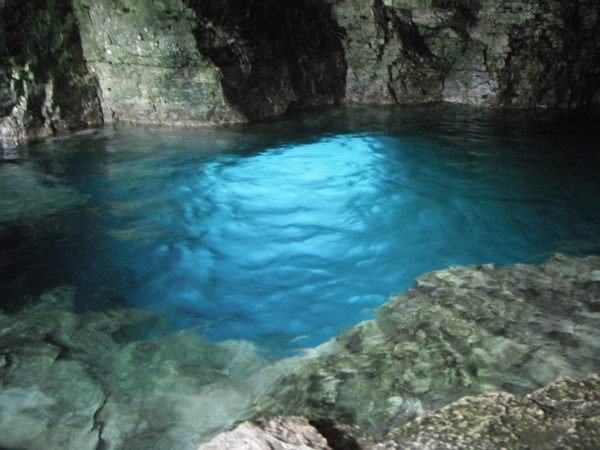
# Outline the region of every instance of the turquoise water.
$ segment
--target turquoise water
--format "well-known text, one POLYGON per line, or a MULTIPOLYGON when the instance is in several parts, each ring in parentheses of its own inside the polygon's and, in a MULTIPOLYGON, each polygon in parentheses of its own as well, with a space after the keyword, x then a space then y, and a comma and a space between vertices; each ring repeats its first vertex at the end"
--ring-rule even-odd
POLYGON ((271 352, 283 354, 319 344, 367 317, 390 296, 409 288, 418 274, 452 265, 488 263, 542 262, 557 251, 575 255, 600 254, 600 140, 593 117, 544 113, 488 112, 459 108, 356 108, 304 113, 258 124, 197 130, 132 127, 104 128, 66 138, 47 141, 21 149, 18 161, 0 163, 0 297, 5 310, 16 311, 38 294, 58 285, 76 285, 80 310, 129 305, 160 311, 172 328, 194 328, 212 340, 251 339, 271 352))

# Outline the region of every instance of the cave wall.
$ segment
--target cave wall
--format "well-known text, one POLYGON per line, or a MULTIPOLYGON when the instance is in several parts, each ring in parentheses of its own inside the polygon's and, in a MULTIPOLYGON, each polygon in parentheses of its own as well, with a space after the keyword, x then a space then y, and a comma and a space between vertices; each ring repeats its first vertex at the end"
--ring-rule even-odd
POLYGON ((593 0, 130 0, 0 0, 0 142, 4 147, 24 140, 105 122, 127 122, 176 125, 195 125, 255 120, 299 108, 344 102, 375 103, 412 103, 447 102, 492 107, 548 107, 571 108, 600 104, 600 2, 593 0))
POLYGON ((78 26, 69 0, 1 0, 0 5, 0 148, 11 147, 32 138, 38 138, 65 131, 103 123, 98 98, 97 79, 89 72, 83 56, 78 26))
POLYGON ((346 99, 357 102, 406 103, 441 101, 492 107, 551 107, 570 108, 600 103, 600 2, 592 0, 330 0, 333 5, 334 17, 345 33, 344 46, 347 65, 346 99))
POLYGON ((198 20, 194 12, 182 0, 73 0, 74 8, 80 27, 85 57, 91 70, 98 76, 104 118, 106 122, 127 122, 176 125, 197 124, 210 124, 244 120, 225 101, 218 68, 205 56, 199 52, 192 31, 198 20))
POLYGON ((187 0, 188 4, 196 11, 198 19, 194 32, 200 52, 208 56, 221 70, 224 92, 227 100, 248 119, 255 119, 284 113, 288 110, 310 106, 338 103, 344 96, 346 67, 341 39, 342 30, 332 18, 331 5, 321 0, 187 0))
POLYGON ((284 113, 289 109, 333 103, 344 97, 345 64, 342 45, 337 35, 337 26, 331 17, 331 6, 321 0, 202 0, 74 0, 76 14, 80 24, 85 54, 91 68, 99 77, 105 121, 128 121, 140 123, 207 124, 257 119, 284 113))

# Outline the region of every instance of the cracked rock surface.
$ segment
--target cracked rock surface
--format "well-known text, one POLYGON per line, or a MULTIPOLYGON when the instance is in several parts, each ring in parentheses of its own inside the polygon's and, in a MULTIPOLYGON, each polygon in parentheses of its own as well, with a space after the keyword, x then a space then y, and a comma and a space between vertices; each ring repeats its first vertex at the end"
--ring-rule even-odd
POLYGON ((0 448, 53 449, 190 449, 245 417, 245 410, 251 400, 281 371, 296 363, 294 358, 267 367, 252 344, 244 341, 230 341, 217 344, 208 343, 193 331, 151 337, 138 335, 148 327, 156 329, 158 318, 152 314, 135 310, 122 309, 105 312, 76 313, 73 308, 75 292, 72 288, 58 288, 43 295, 41 299, 17 314, 0 314, 0 448))

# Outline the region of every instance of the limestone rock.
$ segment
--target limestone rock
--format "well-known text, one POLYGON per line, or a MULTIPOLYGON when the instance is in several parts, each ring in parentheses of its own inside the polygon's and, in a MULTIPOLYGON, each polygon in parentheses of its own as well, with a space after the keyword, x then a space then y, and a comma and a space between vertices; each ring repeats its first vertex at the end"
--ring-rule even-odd
POLYGON ((155 330, 160 327, 154 314, 130 309, 119 309, 103 312, 75 313, 76 290, 66 287, 52 290, 17 314, 0 314, 0 447, 57 450, 78 449, 191 449, 246 417, 246 409, 268 381, 279 376, 281 371, 271 364, 268 372, 261 372, 265 364, 252 344, 243 341, 214 344, 207 342, 193 331, 176 333, 171 332, 152 338, 137 336, 151 324, 155 330))
POLYGON ((496 393, 464 398, 439 410, 421 417, 408 424, 393 431, 388 438, 387 448, 420 449, 496 449, 500 448, 521 449, 546 449, 553 448, 576 449, 591 449, 600 447, 600 376, 595 374, 581 379, 563 378, 525 397, 518 397, 505 393, 496 393))
POLYGON ((331 450, 325 438, 303 418, 287 417, 274 419, 259 425, 248 422, 243 423, 231 431, 220 434, 208 443, 200 446, 197 450, 219 450, 223 449, 236 450, 331 450))
POLYGON ((505 0, 332 0, 334 17, 344 31, 342 43, 348 68, 346 80, 346 99, 351 101, 385 103, 417 103, 443 101, 481 106, 544 107, 572 107, 597 103, 600 90, 600 42, 596 37, 600 31, 599 4, 592 1, 537 0, 528 2, 505 0))
POLYGON ((592 449, 600 447, 600 374, 593 374, 582 378, 564 377, 524 397, 498 392, 465 397, 442 408, 424 415, 400 427, 394 429, 377 442, 364 436, 359 428, 345 427, 331 422, 321 423, 296 417, 279 417, 268 422, 255 424, 247 422, 228 432, 220 434, 209 443, 202 446, 197 450, 228 449, 284 449, 291 448, 314 449, 383 450, 431 450, 435 449, 454 450, 493 450, 503 448, 519 450, 560 448, 569 449, 592 449), (327 445, 320 444, 326 439, 327 445))
MULTIPOLYGON (((543 266, 520 265, 502 268, 483 266, 454 268, 423 275, 412 290, 383 305, 377 319, 360 324, 310 355, 267 363, 251 343, 234 341, 212 344, 193 331, 176 332, 161 328, 160 318, 151 313, 128 308, 82 312, 75 311, 76 290, 68 287, 54 289, 15 314, 0 312, 0 447, 38 449, 193 449, 243 420, 281 415, 305 415, 321 437, 302 421, 275 421, 269 426, 261 425, 259 445, 270 440, 262 432, 274 436, 272 444, 312 448, 419 448, 420 442, 433 442, 444 438, 423 427, 404 425, 417 415, 453 430, 447 442, 472 443, 477 449, 500 442, 533 444, 524 437, 525 425, 536 431, 535 439, 560 439, 568 449, 597 447, 598 377, 563 379, 525 399, 518 397, 563 375, 581 375, 599 370, 598 301, 600 297, 600 257, 574 258, 558 255, 543 266), (464 396, 485 393, 483 397, 464 400, 435 416, 422 415, 464 396), (454 411, 466 413, 454 427, 454 411), (157 331, 152 337, 144 334, 149 329, 157 331), (470 431, 487 430, 483 436, 470 431)), ((247 425, 243 434, 258 432, 255 426, 247 425)))
MULTIPOLYGON (((600 104, 600 3, 590 0, 308 0, 300 3, 292 0, 165 0, 146 2, 135 0, 6 0, 0 4, 0 146, 11 147, 31 139, 89 126, 120 121, 172 125, 199 125, 255 120, 300 108, 346 102, 375 103, 414 103, 449 102, 488 107, 549 107, 572 108, 600 104)), ((4 158, 14 158, 14 152, 5 152, 4 158)))
POLYGON ((199 53, 192 31, 196 23, 195 13, 180 0, 165 0, 158 2, 143 2, 134 0, 114 1, 74 0, 74 9, 80 28, 85 59, 92 72, 98 77, 104 121, 108 123, 120 121, 142 123, 176 125, 212 124, 227 121, 238 121, 243 118, 236 115, 224 100, 219 71, 209 59, 199 53))

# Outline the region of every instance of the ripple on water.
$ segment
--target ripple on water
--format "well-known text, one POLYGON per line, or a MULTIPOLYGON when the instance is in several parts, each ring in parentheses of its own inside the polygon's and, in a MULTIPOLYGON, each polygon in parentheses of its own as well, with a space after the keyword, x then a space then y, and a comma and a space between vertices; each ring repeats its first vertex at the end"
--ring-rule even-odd
POLYGON ((364 319, 388 297, 409 287, 420 273, 457 264, 541 262, 558 250, 579 254, 598 253, 600 229, 599 134, 586 122, 545 115, 475 111, 458 108, 399 109, 395 108, 351 109, 305 114, 258 124, 206 130, 172 130, 129 128, 108 129, 32 146, 22 163, 0 166, 0 186, 10 194, 0 198, 0 239, 11 243, 0 253, 2 297, 17 307, 25 298, 62 283, 77 286, 79 310, 100 309, 119 304, 158 310, 169 317, 174 328, 195 327, 211 340, 249 339, 283 355, 317 344, 364 319), (99 291, 112 293, 108 301, 99 291))

